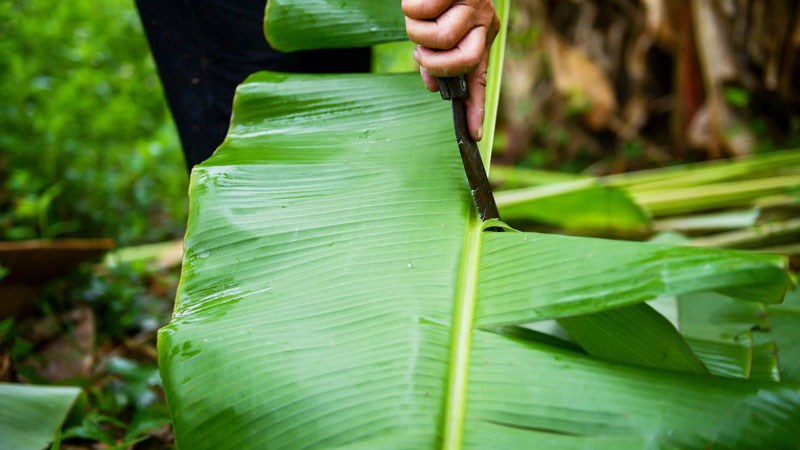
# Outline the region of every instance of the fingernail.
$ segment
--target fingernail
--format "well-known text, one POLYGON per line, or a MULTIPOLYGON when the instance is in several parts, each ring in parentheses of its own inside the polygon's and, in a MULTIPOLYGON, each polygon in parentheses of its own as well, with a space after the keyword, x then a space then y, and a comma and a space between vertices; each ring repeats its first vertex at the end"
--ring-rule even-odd
POLYGON ((482 126, 477 129, 477 137, 476 141, 480 141, 482 139, 483 135, 483 128, 482 126))

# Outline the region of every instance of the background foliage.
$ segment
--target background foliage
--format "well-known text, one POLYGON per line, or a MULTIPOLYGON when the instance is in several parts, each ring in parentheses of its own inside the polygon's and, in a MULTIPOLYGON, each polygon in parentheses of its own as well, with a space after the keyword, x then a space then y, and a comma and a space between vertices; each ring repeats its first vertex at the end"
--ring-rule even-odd
MULTIPOLYGON (((51 0, 11 0, 0 2, 0 232, 0 240, 67 237, 113 237, 120 246, 182 237, 185 221, 187 176, 177 137, 133 2, 129 0, 77 0, 66 2, 51 0)), ((175 267, 161 268, 156 262, 115 258, 99 266, 86 266, 69 278, 44 286, 34 300, 34 315, 0 320, 0 381, 43 384, 68 384, 82 387, 85 394, 62 429, 63 448, 151 448, 170 447, 171 434, 155 362, 155 330, 169 319, 177 280, 175 267)))
POLYGON ((183 228, 187 179, 176 133, 170 119, 135 8, 130 0, 78 0, 67 2, 52 0, 13 0, 0 3, 0 127, 0 159, 3 167, 0 191, 0 238, 17 239, 73 235, 115 237, 121 244, 179 236, 183 228))
POLYGON ((647 0, 618 2, 590 1, 516 0, 510 20, 504 80, 504 105, 498 133, 503 137, 496 159, 506 163, 563 170, 590 171, 596 175, 654 167, 675 163, 744 155, 800 145, 800 102, 797 73, 800 68, 800 8, 796 2, 780 1, 767 4, 758 1, 716 2, 697 0, 647 0))

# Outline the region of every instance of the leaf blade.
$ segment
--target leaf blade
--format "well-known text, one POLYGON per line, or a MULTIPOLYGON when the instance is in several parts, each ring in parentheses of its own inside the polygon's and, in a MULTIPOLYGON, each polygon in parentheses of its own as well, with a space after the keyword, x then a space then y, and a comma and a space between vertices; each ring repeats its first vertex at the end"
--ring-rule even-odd
POLYGON ((33 386, 16 384, 0 383, 0 447, 5 448, 23 450, 39 450, 46 447, 56 436, 60 427, 80 393, 80 389, 71 387, 33 386))
POLYGON ((528 233, 494 233, 485 236, 479 293, 480 300, 476 314, 476 326, 486 327, 527 322, 589 313, 636 303, 663 296, 689 292, 722 289, 736 290, 764 302, 780 302, 789 283, 785 270, 785 259, 779 256, 754 254, 725 250, 702 249, 528 233), (612 254, 613 266, 607 266, 605 257, 612 254))
POLYGON ((467 225, 463 218, 472 207, 452 133, 448 105, 418 87, 418 75, 292 76, 264 74, 255 76, 240 89, 231 134, 221 150, 193 172, 191 211, 182 279, 174 321, 160 333, 160 365, 171 408, 182 412, 175 419, 175 437, 181 447, 200 449, 230 444, 238 448, 259 448, 267 443, 278 446, 345 445, 387 433, 415 432, 424 436, 429 447, 438 438, 437 421, 431 421, 430 411, 438 411, 444 400, 455 284, 467 225), (224 386, 237 385, 237 397, 207 386, 224 386), (309 422, 315 423, 314 432, 299 432, 309 422), (288 100, 295 103, 291 116, 285 116, 288 100), (363 92, 355 100, 350 92, 363 92))
MULTIPOLYGON (((770 448, 791 449, 800 437, 800 431, 795 425, 800 415, 800 394, 796 385, 748 382, 633 368, 596 361, 580 355, 534 343, 517 341, 478 330, 474 339, 475 357, 470 376, 475 381, 471 386, 468 419, 470 424, 489 421, 519 430, 527 430, 587 438, 590 448, 595 439, 622 438, 641 439, 648 444, 644 448, 705 448, 713 442, 714 448, 755 448, 763 444, 770 448)), ((477 426, 467 428, 466 445, 488 439, 477 426)), ((533 433, 532 437, 520 436, 510 448, 527 448, 542 437, 533 433)))
POLYGON ((350 0, 345 3, 341 1, 323 0, 305 0, 301 2, 290 0, 271 0, 267 3, 265 15, 265 36, 272 47, 283 52, 328 48, 345 48, 366 46, 386 42, 407 40, 400 1, 350 0))
POLYGON ((596 313, 563 318, 558 321, 577 342, 590 354, 599 358, 637 366, 701 374, 707 374, 708 370, 679 333, 669 321, 644 302, 633 305, 596 313))

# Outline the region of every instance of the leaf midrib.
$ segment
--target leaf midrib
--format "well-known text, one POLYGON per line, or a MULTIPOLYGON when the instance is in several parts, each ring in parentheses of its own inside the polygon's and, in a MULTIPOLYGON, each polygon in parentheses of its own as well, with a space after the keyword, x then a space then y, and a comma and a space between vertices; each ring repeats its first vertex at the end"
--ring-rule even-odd
POLYGON ((464 419, 466 412, 466 401, 472 330, 477 293, 482 227, 477 217, 476 211, 472 209, 466 226, 461 259, 461 270, 459 274, 455 299, 451 344, 451 354, 444 417, 444 436, 442 448, 449 450, 461 449, 463 438, 464 419))
MULTIPOLYGON (((453 313, 453 327, 451 341, 451 352, 444 415, 442 448, 448 450, 460 450, 463 442, 472 333, 477 295, 478 277, 483 226, 478 218, 476 208, 470 208, 461 255, 461 270, 459 274, 453 313)), ((494 0, 496 11, 502 24, 491 52, 487 76, 484 138, 478 145, 488 176, 499 101, 500 88, 509 13, 507 0, 494 0)))

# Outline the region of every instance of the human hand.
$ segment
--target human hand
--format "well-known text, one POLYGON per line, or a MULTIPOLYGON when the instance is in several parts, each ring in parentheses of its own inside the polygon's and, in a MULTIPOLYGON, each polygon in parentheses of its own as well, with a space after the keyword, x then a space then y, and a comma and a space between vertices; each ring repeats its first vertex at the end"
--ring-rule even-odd
POLYGON ((406 31, 411 41, 418 44, 414 54, 415 61, 419 62, 422 79, 428 89, 432 92, 438 91, 437 77, 451 77, 465 74, 470 97, 466 100, 467 118, 470 133, 477 142, 481 139, 485 112, 485 93, 487 68, 490 48, 500 28, 500 22, 491 0, 402 0, 402 8, 405 15, 406 31))

